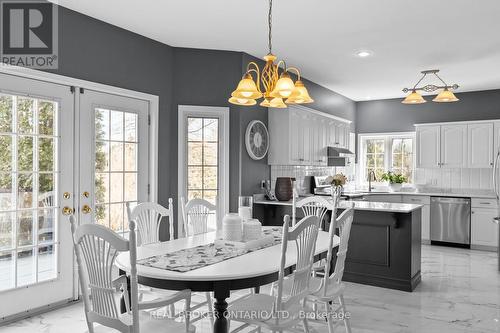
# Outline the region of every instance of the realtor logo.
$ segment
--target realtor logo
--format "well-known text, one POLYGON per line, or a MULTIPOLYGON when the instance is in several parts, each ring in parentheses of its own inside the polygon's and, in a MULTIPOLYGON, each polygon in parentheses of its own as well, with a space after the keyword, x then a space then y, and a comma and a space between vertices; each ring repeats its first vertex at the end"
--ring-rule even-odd
POLYGON ((1 46, 0 54, 2 63, 11 65, 43 69, 56 69, 58 64, 57 15, 57 7, 51 3, 44 1, 8 1, 0 0, 1 18, 1 46))

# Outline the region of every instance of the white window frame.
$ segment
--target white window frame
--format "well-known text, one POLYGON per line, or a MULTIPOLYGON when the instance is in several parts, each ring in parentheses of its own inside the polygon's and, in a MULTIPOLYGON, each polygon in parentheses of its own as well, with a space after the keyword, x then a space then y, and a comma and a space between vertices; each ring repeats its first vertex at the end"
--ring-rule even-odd
MULTIPOLYGON (((218 188, 219 188, 218 201, 222 204, 217 206, 217 215, 219 219, 229 211, 229 130, 229 107, 223 107, 199 106, 185 105, 178 105, 178 186, 179 206, 180 208, 180 197, 187 197, 185 186, 187 174, 187 166, 186 123, 188 117, 201 117, 212 118, 216 117, 220 119, 220 125, 219 130, 222 130, 222 134, 220 137, 221 142, 218 144, 223 148, 219 152, 220 173, 218 188)), ((178 219, 182 222, 182 214, 181 209, 178 209, 178 219)))
MULTIPOLYGON (((374 139, 384 139, 384 167, 385 171, 392 169, 392 140, 399 138, 410 138, 413 140, 412 149, 412 161, 413 177, 415 177, 416 162, 415 159, 415 151, 416 143, 415 145, 416 133, 414 132, 390 132, 386 133, 380 133, 358 134, 359 169, 359 173, 358 184, 367 184, 367 171, 365 167, 366 163, 366 141, 374 139)), ((372 184, 383 185, 384 181, 377 180, 376 182, 372 182, 372 184)), ((416 182, 414 178, 412 182, 416 182)))

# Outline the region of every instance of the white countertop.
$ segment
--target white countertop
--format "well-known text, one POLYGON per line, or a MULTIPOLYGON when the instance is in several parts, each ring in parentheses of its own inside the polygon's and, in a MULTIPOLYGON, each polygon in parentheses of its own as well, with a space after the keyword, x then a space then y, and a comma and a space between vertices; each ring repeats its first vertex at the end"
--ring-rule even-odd
MULTIPOLYGON (((354 203, 354 210, 377 211, 385 212, 402 213, 409 213, 413 211, 422 207, 422 205, 415 204, 395 203, 378 202, 356 201, 339 201, 339 208, 344 209, 351 207, 352 203, 354 203)), ((256 200, 254 204, 274 205, 291 206, 293 201, 278 201, 260 200, 256 200)))
POLYGON ((424 189, 413 191, 385 192, 381 191, 363 192, 365 191, 346 192, 345 195, 349 196, 349 194, 356 195, 361 195, 365 196, 374 195, 410 195, 433 196, 458 197, 483 198, 487 198, 494 199, 495 195, 493 191, 489 190, 465 189, 461 190, 455 189, 440 189, 436 188, 434 189, 428 188, 430 189, 424 189))

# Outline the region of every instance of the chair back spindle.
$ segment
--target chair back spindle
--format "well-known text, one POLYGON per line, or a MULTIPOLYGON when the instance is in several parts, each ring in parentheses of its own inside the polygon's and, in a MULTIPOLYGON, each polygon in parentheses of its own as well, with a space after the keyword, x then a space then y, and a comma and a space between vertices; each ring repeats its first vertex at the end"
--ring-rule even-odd
POLYGON ((160 242, 159 233, 161 224, 166 216, 168 218, 169 226, 169 240, 174 240, 174 226, 175 222, 173 218, 173 202, 172 198, 169 198, 168 203, 168 209, 156 203, 148 202, 141 203, 132 210, 128 202, 126 204, 129 221, 135 221, 139 240, 138 245, 145 245, 160 242))

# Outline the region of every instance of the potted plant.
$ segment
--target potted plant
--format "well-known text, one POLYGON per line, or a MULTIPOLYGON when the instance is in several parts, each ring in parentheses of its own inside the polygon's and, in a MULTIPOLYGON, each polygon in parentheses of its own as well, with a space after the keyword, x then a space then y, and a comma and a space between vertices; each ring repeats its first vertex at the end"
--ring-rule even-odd
POLYGON ((389 183, 389 185, 392 190, 392 191, 396 192, 401 190, 402 186, 403 183, 407 182, 407 178, 404 175, 395 173, 388 171, 388 172, 383 174, 381 178, 382 180, 390 182, 389 183))

